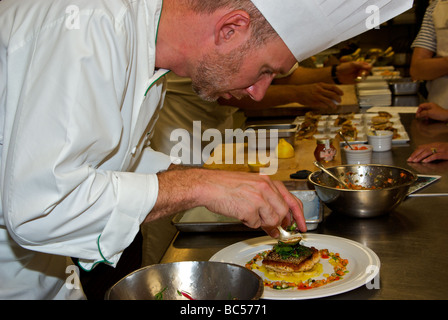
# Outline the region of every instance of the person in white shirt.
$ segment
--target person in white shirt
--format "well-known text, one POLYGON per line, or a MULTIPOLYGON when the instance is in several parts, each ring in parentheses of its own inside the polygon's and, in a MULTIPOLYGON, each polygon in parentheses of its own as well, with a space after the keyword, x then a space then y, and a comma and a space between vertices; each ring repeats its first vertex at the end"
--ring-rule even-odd
MULTIPOLYGON (((196 92, 204 99, 249 95, 255 99, 261 99, 275 74, 288 72, 298 60, 365 30, 365 7, 350 0, 341 1, 342 12, 321 10, 322 1, 284 0, 283 5, 257 0, 107 0, 1 0, 0 5, 0 179, 1 201, 0 226, 0 299, 81 299, 85 297, 74 275, 74 267, 66 257, 77 257, 80 267, 89 270, 99 263, 116 265, 124 249, 132 242, 141 224, 196 206, 204 206, 213 212, 237 218, 251 228, 262 227, 270 236, 278 237, 277 226, 288 222, 291 211, 301 231, 306 230, 301 203, 287 191, 284 185, 261 175, 180 167, 172 163, 178 160, 152 150, 149 145, 153 127, 163 101, 166 70, 192 78, 196 92), (322 20, 322 39, 304 31, 303 39, 308 45, 289 39, 287 30, 293 28, 314 29, 317 20, 322 20), (304 19, 313 13, 319 16, 309 22, 284 15, 285 11, 303 14, 304 19), (345 23, 346 4, 355 11, 345 23), (317 40, 312 46, 307 35, 317 40)), ((399 5, 394 1, 386 5, 382 15, 385 20, 409 8, 412 1, 404 0, 399 5)))
POLYGON ((413 52, 410 70, 412 78, 416 80, 426 81, 428 93, 427 101, 435 103, 448 110, 448 30, 447 26, 448 20, 448 2, 444 1, 434 0, 428 7, 425 14, 420 31, 412 44, 413 52))

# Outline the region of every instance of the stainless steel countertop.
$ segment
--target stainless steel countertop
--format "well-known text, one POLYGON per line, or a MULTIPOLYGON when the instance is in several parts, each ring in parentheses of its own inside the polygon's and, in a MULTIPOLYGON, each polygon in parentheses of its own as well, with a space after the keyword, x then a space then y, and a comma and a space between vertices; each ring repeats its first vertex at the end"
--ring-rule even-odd
MULTIPOLYGON (((382 217, 370 219, 356 219, 343 216, 326 210, 324 220, 313 233, 332 235, 357 241, 373 250, 381 259, 381 267, 379 276, 372 289, 363 286, 352 291, 327 298, 328 299, 387 299, 391 300, 404 299, 448 299, 448 211, 448 197, 432 197, 415 197, 406 199, 396 210, 382 217)), ((424 189, 419 193, 448 193, 448 161, 428 164, 410 165, 405 161, 417 145, 434 141, 448 141, 448 127, 443 124, 424 124, 414 119, 414 114, 400 114, 401 119, 410 137, 409 144, 396 146, 388 153, 382 154, 379 160, 423 174, 434 174, 443 176, 440 180, 424 189)), ((196 233, 178 233, 163 256, 161 263, 193 260, 200 261, 208 260, 219 250, 242 240, 265 235, 264 233, 248 231, 250 232, 196 233)))

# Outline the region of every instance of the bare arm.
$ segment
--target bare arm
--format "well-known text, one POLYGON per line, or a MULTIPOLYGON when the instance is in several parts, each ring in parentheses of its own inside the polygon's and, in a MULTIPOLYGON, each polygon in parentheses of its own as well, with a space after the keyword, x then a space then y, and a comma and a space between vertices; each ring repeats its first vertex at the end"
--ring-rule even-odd
POLYGON ((334 110, 338 106, 335 104, 341 102, 341 96, 343 95, 343 91, 336 86, 324 83, 314 83, 316 84, 300 85, 274 85, 270 86, 264 98, 260 101, 255 101, 248 97, 240 99, 233 98, 228 100, 220 100, 219 102, 224 105, 228 105, 244 109, 264 109, 291 103, 299 103, 303 105, 318 107, 328 107, 334 110))
POLYGON ((302 203, 287 190, 283 183, 271 180, 268 176, 248 173, 179 167, 158 174, 159 182, 159 196, 153 209, 146 219, 146 222, 184 210, 198 206, 203 206, 213 212, 238 219, 251 228, 257 228, 261 227, 272 236, 279 236, 276 227, 283 223, 289 223, 289 212, 291 212, 301 231, 306 231, 306 224, 303 215, 302 203))
MULTIPOLYGON (((333 84, 335 83, 332 77, 331 71, 332 67, 316 68, 317 69, 298 67, 291 75, 287 77, 275 79, 272 83, 277 84, 293 84, 298 85, 322 82, 329 84, 333 84)), ((364 62, 345 62, 347 63, 342 63, 336 67, 336 72, 337 80, 342 84, 354 84, 357 77, 370 72, 371 68, 371 64, 364 62)))
POLYGON ((321 82, 329 83, 333 84, 334 83, 331 76, 331 67, 319 68, 314 69, 310 68, 298 67, 292 74, 286 77, 281 78, 277 78, 273 80, 273 84, 283 84, 281 85, 289 84, 300 85, 321 82))
POLYGON ((416 80, 433 80, 439 78, 443 76, 448 75, 448 57, 434 57, 435 53, 427 49, 421 48, 415 48, 413 54, 411 64, 410 73, 412 78, 416 80))

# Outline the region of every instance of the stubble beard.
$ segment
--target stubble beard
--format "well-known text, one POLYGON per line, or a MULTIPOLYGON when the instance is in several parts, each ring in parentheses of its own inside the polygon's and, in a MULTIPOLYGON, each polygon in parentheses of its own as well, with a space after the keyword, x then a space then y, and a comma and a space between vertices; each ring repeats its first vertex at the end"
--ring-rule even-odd
MULTIPOLYGON (((243 62, 243 58, 248 52, 247 48, 238 48, 227 54, 223 55, 218 53, 204 55, 203 57, 199 62, 195 73, 191 76, 192 82, 192 87, 196 94, 203 100, 211 102, 215 101, 222 96, 221 94, 230 92, 232 89, 232 81, 240 69, 243 62)), ((241 98, 241 96, 236 98, 241 98)))

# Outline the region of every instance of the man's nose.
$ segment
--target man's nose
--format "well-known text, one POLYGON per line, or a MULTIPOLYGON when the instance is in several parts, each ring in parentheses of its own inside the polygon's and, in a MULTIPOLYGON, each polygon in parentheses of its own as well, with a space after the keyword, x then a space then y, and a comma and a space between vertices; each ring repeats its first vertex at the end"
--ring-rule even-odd
POLYGON ((261 101, 265 95, 267 90, 271 84, 272 81, 275 76, 276 75, 273 75, 269 77, 265 77, 246 89, 246 91, 251 98, 256 101, 261 101))

